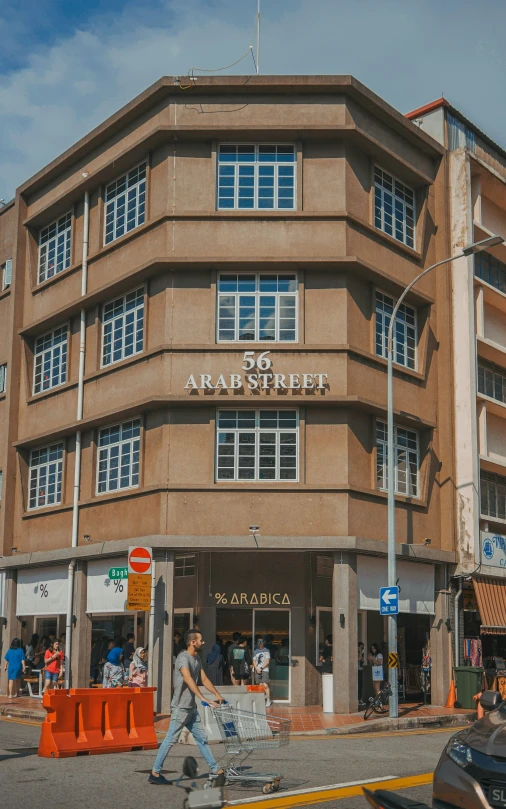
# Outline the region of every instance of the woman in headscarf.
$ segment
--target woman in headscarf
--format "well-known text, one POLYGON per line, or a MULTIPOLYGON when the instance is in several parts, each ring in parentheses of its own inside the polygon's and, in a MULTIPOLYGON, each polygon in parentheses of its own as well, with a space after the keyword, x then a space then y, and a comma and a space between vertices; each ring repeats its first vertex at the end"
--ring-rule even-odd
POLYGON ((213 685, 223 685, 223 676, 224 658, 221 651, 220 645, 217 643, 213 645, 211 652, 207 655, 206 674, 213 685))
POLYGON ((147 651, 142 647, 138 647, 135 651, 129 668, 128 683, 129 687, 145 687, 147 684, 147 651))
POLYGON ((107 688, 122 687, 124 680, 124 667, 122 662, 123 658, 121 638, 118 638, 109 643, 110 648, 106 657, 106 661, 104 665, 103 674, 103 687, 107 688))

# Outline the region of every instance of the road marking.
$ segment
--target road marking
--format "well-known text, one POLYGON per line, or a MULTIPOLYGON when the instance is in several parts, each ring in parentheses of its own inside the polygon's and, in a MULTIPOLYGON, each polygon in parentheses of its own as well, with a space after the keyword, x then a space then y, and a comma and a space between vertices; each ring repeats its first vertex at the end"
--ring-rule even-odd
POLYGON ((387 777, 367 780, 350 784, 338 784, 309 789, 286 792, 263 798, 256 797, 248 799, 228 802, 228 806, 247 804, 250 809, 287 809, 291 807, 304 806, 352 797, 358 797, 363 795, 362 786, 367 786, 372 790, 379 788, 387 788, 391 790, 405 789, 410 787, 430 785, 433 780, 433 772, 400 778, 387 777))
POLYGON ((29 722, 31 721, 1 716, 0 721, 13 723, 17 724, 28 725, 36 727, 41 727, 42 722, 29 722))

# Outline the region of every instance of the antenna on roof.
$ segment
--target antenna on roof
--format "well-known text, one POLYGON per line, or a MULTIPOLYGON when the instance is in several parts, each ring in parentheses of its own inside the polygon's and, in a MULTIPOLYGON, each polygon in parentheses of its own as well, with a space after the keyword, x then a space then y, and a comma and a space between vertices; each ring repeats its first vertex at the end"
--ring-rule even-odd
POLYGON ((257 75, 259 74, 260 62, 260 12, 261 0, 258 0, 257 5, 257 45, 256 52, 257 50, 256 67, 256 71, 257 75))

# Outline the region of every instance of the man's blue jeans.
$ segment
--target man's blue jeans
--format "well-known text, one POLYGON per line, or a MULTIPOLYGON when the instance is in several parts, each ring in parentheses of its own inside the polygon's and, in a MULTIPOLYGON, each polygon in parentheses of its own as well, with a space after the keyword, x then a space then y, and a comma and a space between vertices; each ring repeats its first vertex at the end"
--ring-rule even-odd
POLYGON ((153 768, 153 772, 160 773, 166 758, 171 748, 178 740, 185 726, 190 731, 193 736, 201 754, 207 763, 212 773, 216 773, 219 767, 210 750, 207 735, 203 727, 197 708, 174 708, 172 711, 170 725, 167 734, 160 747, 153 768))

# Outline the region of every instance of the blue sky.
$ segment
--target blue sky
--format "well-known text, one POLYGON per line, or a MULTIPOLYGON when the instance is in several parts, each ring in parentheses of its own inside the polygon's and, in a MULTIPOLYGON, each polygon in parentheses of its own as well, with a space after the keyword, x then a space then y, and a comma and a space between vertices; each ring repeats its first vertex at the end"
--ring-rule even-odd
MULTIPOLYGON (((190 67, 218 67, 232 62, 247 50, 254 24, 256 0, 101 0, 1 0, 0 11, 0 198, 10 199, 16 187, 105 118, 162 75, 185 74, 190 67)), ((403 113, 443 95, 506 149, 506 52, 504 48, 506 0, 292 0, 262 0, 261 73, 352 74, 403 113)), ((250 58, 229 72, 246 74, 253 71, 250 58)))

